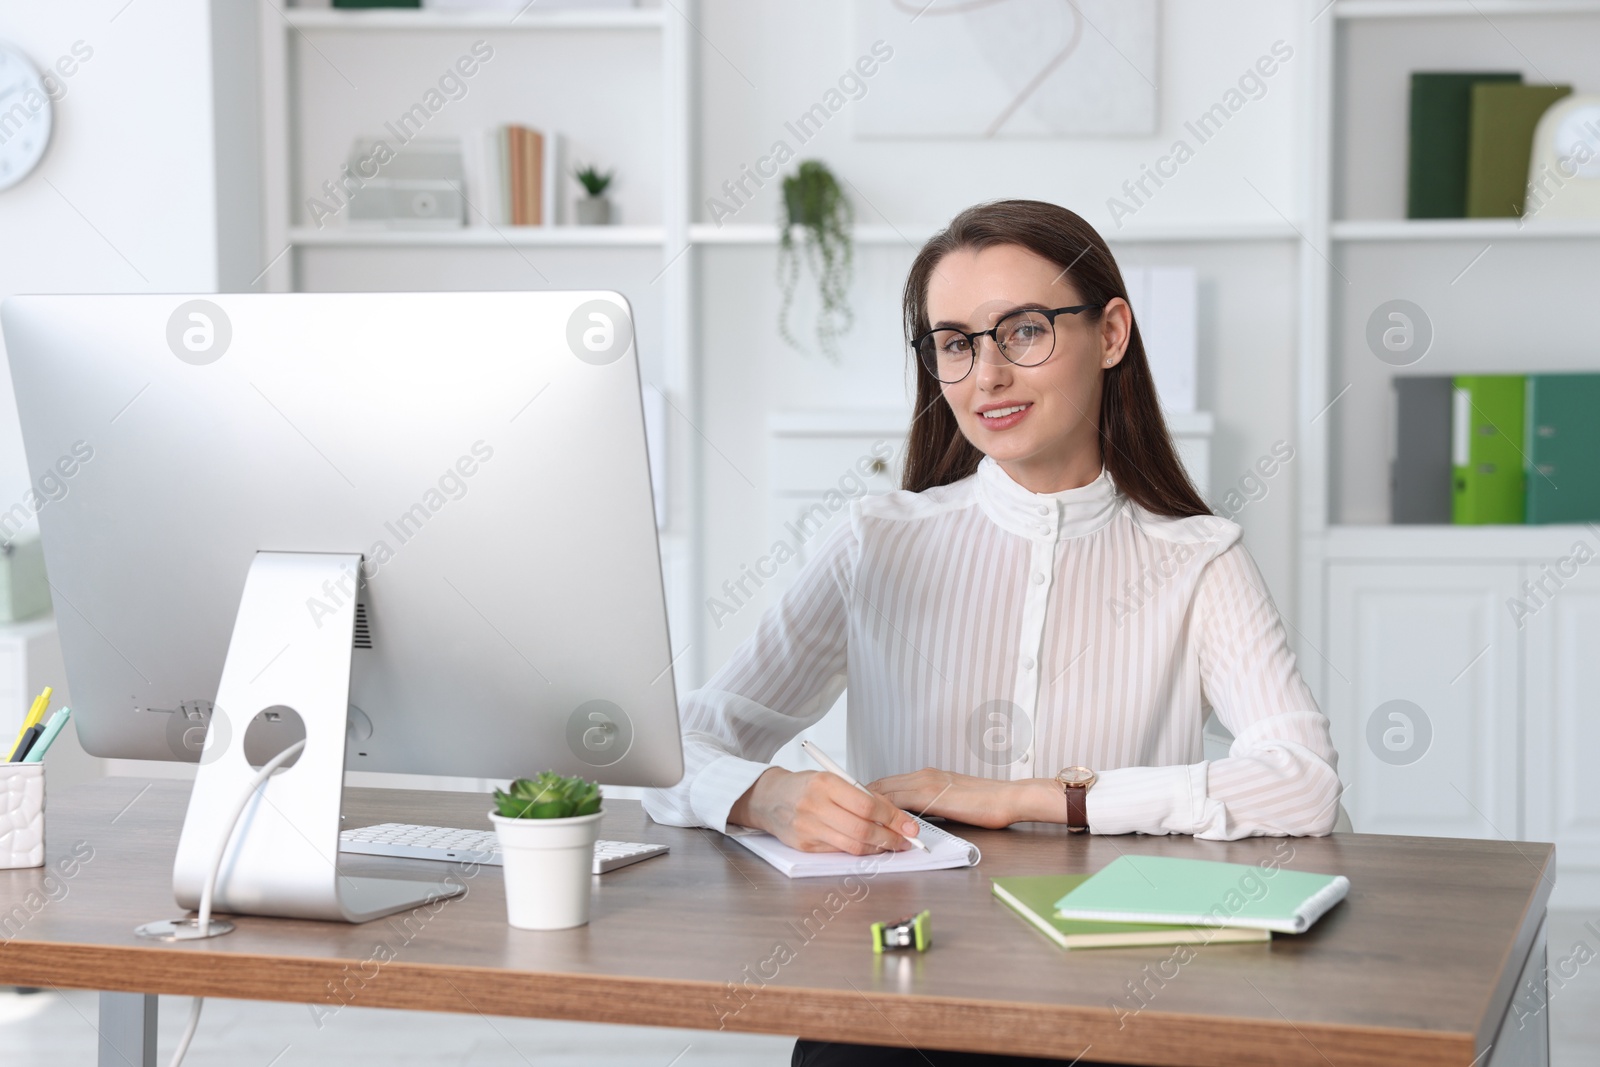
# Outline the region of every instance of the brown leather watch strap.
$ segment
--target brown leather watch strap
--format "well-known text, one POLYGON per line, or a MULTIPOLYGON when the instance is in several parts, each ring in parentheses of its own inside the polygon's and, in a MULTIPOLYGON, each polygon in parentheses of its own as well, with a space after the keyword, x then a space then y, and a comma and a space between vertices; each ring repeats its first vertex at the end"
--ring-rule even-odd
POLYGON ((1067 785, 1065 789, 1066 802, 1068 818, 1066 823, 1070 832, 1082 832, 1088 829, 1087 807, 1086 802, 1087 788, 1082 786, 1067 785))

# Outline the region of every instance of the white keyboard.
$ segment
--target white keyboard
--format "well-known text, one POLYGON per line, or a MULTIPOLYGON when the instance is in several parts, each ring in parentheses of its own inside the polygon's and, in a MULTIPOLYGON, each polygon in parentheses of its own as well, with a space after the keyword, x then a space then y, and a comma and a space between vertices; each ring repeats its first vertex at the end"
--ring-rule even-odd
MULTIPOLYGON (((342 831, 340 838, 340 852, 439 861, 503 865, 495 832, 397 823, 386 823, 342 831)), ((601 839, 595 842, 592 872, 597 875, 668 852, 668 845, 617 841, 601 839)))

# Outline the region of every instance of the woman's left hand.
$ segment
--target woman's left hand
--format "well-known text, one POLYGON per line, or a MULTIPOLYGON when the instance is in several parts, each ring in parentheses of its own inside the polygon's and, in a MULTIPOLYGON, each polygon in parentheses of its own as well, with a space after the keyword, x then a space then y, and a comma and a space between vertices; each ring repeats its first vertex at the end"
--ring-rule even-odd
POLYGON ((866 784, 868 789, 883 796, 900 808, 914 815, 937 815, 980 827, 996 829, 1008 827, 1013 821, 1019 783, 978 777, 931 768, 925 768, 911 773, 885 777, 866 784))

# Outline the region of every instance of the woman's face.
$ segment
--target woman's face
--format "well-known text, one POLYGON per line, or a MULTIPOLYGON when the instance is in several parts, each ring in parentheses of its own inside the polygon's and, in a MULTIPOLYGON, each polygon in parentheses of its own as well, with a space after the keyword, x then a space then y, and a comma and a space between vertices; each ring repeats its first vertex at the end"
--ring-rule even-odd
MULTIPOLYGON (((1129 337, 1132 316, 1127 301, 1114 297, 1096 323, 1084 313, 1055 317, 1053 351, 1043 363, 1029 367, 1013 365, 997 351, 992 335, 979 339, 975 366, 962 381, 940 386, 964 436, 981 452, 994 458, 1016 482, 1035 492, 1052 492, 1088 484, 1102 469, 1097 425, 1103 372, 1122 359, 1129 337)), ((970 332, 986 329, 1017 308, 1055 309, 1085 302, 1058 265, 1021 246, 1008 244, 950 252, 940 260, 928 283, 927 304, 931 328, 950 327, 970 332)))

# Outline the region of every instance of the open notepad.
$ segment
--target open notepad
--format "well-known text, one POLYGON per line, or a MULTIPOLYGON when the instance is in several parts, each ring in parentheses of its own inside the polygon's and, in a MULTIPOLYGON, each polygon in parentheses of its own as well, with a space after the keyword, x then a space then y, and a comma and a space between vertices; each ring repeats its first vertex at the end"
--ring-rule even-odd
POLYGON ((977 865, 982 855, 976 846, 922 819, 917 819, 920 826, 918 837, 929 847, 928 853, 912 848, 897 852, 861 856, 843 852, 805 852, 791 848, 770 833, 729 823, 727 834, 791 878, 804 877, 839 876, 867 871, 875 873, 934 870, 977 865))

